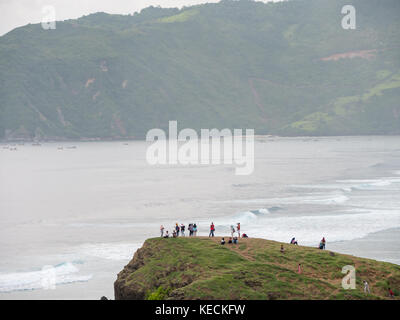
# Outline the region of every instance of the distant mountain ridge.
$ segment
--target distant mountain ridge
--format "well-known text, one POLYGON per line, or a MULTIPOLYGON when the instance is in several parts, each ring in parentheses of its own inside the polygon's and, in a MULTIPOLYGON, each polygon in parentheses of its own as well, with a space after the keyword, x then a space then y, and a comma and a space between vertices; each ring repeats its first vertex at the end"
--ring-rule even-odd
POLYGON ((302 135, 333 135, 400 134, 400 0, 353 0, 357 21, 356 30, 343 30, 341 8, 348 2, 340 0, 296 0, 274 3, 226 0, 216 4, 206 4, 179 9, 147 8, 135 15, 114 15, 99 13, 72 20, 57 23, 55 30, 43 30, 40 24, 30 25, 13 30, 0 38, 0 139, 100 139, 143 138, 149 129, 158 127, 167 130, 169 120, 177 120, 179 128, 254 128, 257 134, 302 135))

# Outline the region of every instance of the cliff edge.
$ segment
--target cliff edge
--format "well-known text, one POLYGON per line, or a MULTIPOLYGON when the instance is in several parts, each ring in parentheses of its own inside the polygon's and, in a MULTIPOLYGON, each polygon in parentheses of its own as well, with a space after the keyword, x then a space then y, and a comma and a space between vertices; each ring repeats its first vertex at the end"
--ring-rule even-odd
POLYGON ((280 251, 282 243, 261 239, 240 239, 239 244, 220 244, 220 238, 190 237, 182 238, 154 238, 146 240, 142 248, 138 249, 133 258, 118 275, 114 285, 115 299, 211 299, 341 299, 389 299, 388 288, 392 288, 398 300, 400 284, 400 266, 393 264, 341 254, 315 248, 284 244, 284 253, 280 251), (344 266, 354 266, 356 271, 356 288, 345 290, 342 286, 342 280, 346 275, 341 272, 344 266), (364 279, 369 283, 370 294, 364 292, 364 279), (299 273, 299 263, 302 267, 299 273))

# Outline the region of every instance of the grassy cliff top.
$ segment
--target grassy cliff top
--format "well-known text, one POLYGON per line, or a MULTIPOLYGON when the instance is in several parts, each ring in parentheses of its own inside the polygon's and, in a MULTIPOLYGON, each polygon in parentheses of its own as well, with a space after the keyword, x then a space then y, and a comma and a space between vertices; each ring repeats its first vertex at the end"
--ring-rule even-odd
POLYGON ((220 237, 212 238, 199 237, 193 238, 159 238, 148 239, 125 268, 120 272, 114 285, 116 299, 318 299, 386 299, 389 286, 398 297, 400 282, 400 266, 388 263, 341 254, 315 248, 284 244, 285 253, 280 252, 281 243, 262 239, 240 239, 239 244, 230 244, 220 245, 220 237), (346 264, 356 267, 356 289, 344 290, 341 285, 343 276, 342 269, 346 264), (363 291, 363 279, 369 283, 371 294, 366 295, 363 291), (298 273, 298 263, 302 264, 302 274, 298 273))

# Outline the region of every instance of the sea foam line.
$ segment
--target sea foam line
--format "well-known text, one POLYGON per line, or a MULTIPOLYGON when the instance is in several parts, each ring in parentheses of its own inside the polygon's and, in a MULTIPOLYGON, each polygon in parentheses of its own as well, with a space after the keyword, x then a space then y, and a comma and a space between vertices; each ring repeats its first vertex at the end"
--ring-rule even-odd
POLYGON ((4 273, 0 273, 0 292, 5 293, 3 292, 22 291, 29 290, 46 289, 45 285, 49 282, 49 278, 51 275, 54 286, 58 285, 79 282, 84 282, 89 281, 92 277, 92 275, 78 275, 79 269, 73 264, 69 262, 62 263, 53 267, 45 268, 41 270, 24 272, 4 273))

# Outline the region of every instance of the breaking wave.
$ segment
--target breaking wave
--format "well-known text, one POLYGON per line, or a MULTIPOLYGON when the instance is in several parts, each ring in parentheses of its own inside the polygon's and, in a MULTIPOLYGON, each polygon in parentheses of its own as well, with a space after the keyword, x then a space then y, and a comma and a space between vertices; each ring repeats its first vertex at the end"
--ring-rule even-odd
POLYGON ((6 292, 30 290, 44 289, 50 282, 56 286, 58 285, 79 282, 88 282, 92 277, 92 275, 78 275, 79 269, 72 263, 66 262, 53 266, 47 266, 41 270, 30 271, 26 272, 4 273, 0 273, 0 292, 6 292))

